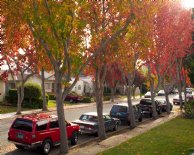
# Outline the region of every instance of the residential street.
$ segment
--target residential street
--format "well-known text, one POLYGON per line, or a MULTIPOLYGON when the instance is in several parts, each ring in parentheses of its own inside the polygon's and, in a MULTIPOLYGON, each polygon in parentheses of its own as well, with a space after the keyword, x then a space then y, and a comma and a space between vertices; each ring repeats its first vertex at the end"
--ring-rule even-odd
MULTIPOLYGON (((7 134, 10 126, 14 119, 15 118, 6 118, 8 119, 4 119, 0 120, 0 125, 1 123, 0 130, 0 154, 13 155, 23 155, 27 153, 28 152, 28 155, 38 155, 38 152, 35 150, 29 152, 29 151, 20 151, 15 148, 15 146, 7 141, 7 134)), ((85 106, 79 107, 79 108, 75 106, 73 109, 73 107, 65 109, 65 112, 66 120, 71 121, 72 121, 79 118, 80 115, 87 112, 96 111, 96 105, 94 104, 90 104, 85 106)), ((81 144, 96 137, 89 135, 80 135, 79 138, 79 143, 77 144, 81 144)), ((109 113, 110 110, 113 104, 114 103, 107 103, 105 104, 104 105, 104 112, 109 113)), ((139 103, 139 100, 137 99, 135 100, 133 100, 133 104, 135 104, 139 103)), ((120 126, 119 130, 120 130, 127 127, 128 126, 120 126)), ((169 97, 171 102, 174 95, 170 95, 169 97)), ((164 97, 162 96, 160 97, 156 97, 156 99, 164 99, 164 97)), ((56 111, 52 111, 51 114, 56 114, 56 111)), ((145 118, 143 122, 146 120, 145 118)))

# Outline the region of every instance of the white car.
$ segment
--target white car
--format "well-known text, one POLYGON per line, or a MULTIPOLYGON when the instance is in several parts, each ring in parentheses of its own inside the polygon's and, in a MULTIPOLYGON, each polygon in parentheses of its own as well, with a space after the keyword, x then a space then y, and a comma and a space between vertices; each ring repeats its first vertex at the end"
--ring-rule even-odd
POLYGON ((144 98, 151 98, 151 92, 149 90, 144 96, 144 98))
POLYGON ((192 88, 186 88, 186 93, 191 94, 192 94, 192 88))
MULTIPOLYGON (((175 105, 176 104, 180 104, 180 102, 179 95, 176 95, 173 99, 173 104, 175 105)), ((193 99, 193 95, 188 93, 186 95, 186 100, 188 101, 193 99)), ((182 101, 184 105, 185 100, 185 96, 183 92, 182 95, 182 101)))
POLYGON ((164 90, 160 90, 158 93, 158 96, 165 96, 165 94, 164 90))

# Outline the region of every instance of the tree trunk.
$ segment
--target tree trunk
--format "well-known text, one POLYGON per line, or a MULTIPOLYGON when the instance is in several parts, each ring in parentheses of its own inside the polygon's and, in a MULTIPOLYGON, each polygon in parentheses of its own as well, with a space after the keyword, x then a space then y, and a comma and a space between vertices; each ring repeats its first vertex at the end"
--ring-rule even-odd
POLYGON ((169 99, 168 92, 165 87, 164 85, 165 98, 167 103, 167 109, 166 110, 169 115, 170 113, 170 104, 169 99))
POLYGON ((160 75, 159 70, 159 66, 156 67, 156 68, 158 79, 157 88, 156 89, 157 91, 161 89, 162 87, 162 77, 160 75))
POLYGON ((114 102, 114 99, 115 89, 111 87, 111 102, 114 102))
POLYGON ((180 75, 180 68, 178 67, 180 67, 178 63, 178 60, 176 60, 176 69, 177 79, 178 91, 180 103, 180 107, 181 111, 183 107, 182 96, 182 85, 180 75))
POLYGON ((18 115, 21 114, 22 108, 22 103, 24 99, 24 84, 20 85, 22 86, 17 87, 17 94, 18 98, 17 103, 17 110, 16 114, 18 115))
POLYGON ((142 91, 143 87, 142 89, 143 85, 144 84, 141 84, 140 89, 140 98, 142 98, 142 91))
POLYGON ((41 75, 42 83, 41 84, 42 90, 42 94, 43 104, 42 111, 48 111, 46 97, 45 92, 45 88, 44 75, 44 69, 42 66, 41 75))
POLYGON ((17 114, 16 112, 17 115, 21 114, 21 87, 18 87, 17 90, 17 114))
POLYGON ((98 118, 98 122, 99 126, 98 127, 98 135, 101 140, 102 140, 106 139, 106 135, 104 123, 103 114, 103 84, 101 79, 100 81, 100 72, 98 68, 96 70, 95 89, 96 103, 98 118))
POLYGON ((148 64, 148 75, 150 83, 151 98, 152 104, 152 113, 153 119, 157 119, 158 115, 156 111, 156 106, 155 101, 154 97, 155 99, 154 88, 154 79, 152 79, 151 74, 150 64, 149 66, 148 64))
POLYGON ((63 155, 67 153, 68 153, 68 144, 67 133, 65 121, 64 108, 62 98, 62 86, 61 82, 62 80, 62 76, 59 71, 56 71, 55 69, 55 78, 56 94, 57 111, 57 112, 59 124, 60 132, 60 150, 59 155, 63 155))
POLYGON ((168 97, 169 93, 169 90, 167 90, 164 79, 161 78, 162 87, 164 91, 165 95, 165 97, 167 105, 167 109, 166 110, 169 115, 170 113, 170 106, 169 95, 168 97))
POLYGON ((126 89, 127 93, 127 99, 129 111, 129 118, 130 124, 130 128, 135 128, 136 126, 135 117, 132 104, 131 95, 131 86, 130 85, 125 87, 128 89, 126 89))
POLYGON ((133 99, 135 99, 135 95, 136 87, 135 86, 133 87, 132 88, 133 99))

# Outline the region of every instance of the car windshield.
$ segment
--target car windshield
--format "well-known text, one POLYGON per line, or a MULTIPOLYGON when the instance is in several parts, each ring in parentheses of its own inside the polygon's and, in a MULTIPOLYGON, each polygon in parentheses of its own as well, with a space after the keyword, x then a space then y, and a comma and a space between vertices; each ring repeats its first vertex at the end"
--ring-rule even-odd
POLYGON ((151 92, 147 92, 146 95, 151 95, 151 92))
POLYGON ((16 120, 12 126, 12 128, 25 131, 32 132, 32 121, 28 120, 20 119, 16 119, 16 120))
POLYGON ((89 115, 84 115, 86 114, 80 116, 82 117, 78 118, 83 121, 87 121, 98 122, 98 120, 97 116, 89 115))
POLYGON ((142 105, 151 105, 152 104, 151 100, 141 100, 140 103, 142 105))
POLYGON ((127 107, 125 106, 114 105, 111 110, 111 112, 127 112, 127 107))

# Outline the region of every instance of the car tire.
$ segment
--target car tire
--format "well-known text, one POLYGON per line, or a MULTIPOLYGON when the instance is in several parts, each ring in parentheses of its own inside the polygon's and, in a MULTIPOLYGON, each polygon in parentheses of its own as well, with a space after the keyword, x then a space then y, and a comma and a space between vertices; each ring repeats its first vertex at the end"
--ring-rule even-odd
POLYGON ((163 112, 162 111, 160 108, 158 111, 158 115, 159 115, 163 112))
POLYGON ((142 122, 142 117, 141 115, 138 119, 139 122, 142 122))
POLYGON ((41 148, 41 152, 46 155, 49 154, 50 151, 52 147, 52 141, 49 139, 45 139, 42 144, 41 148))
POLYGON ((15 144, 15 146, 18 148, 16 149, 20 149, 23 150, 24 148, 24 146, 19 145, 15 144))
POLYGON ((151 119, 153 115, 153 114, 151 112, 149 115, 151 119))
POLYGON ((68 102, 73 103, 73 99, 69 99, 71 100, 68 102))
POLYGON ((73 132, 72 134, 71 141, 71 145, 76 145, 78 141, 78 132, 73 132))
POLYGON ((113 131, 117 131, 118 129, 118 123, 116 123, 113 129, 113 131))

